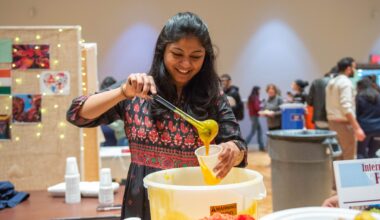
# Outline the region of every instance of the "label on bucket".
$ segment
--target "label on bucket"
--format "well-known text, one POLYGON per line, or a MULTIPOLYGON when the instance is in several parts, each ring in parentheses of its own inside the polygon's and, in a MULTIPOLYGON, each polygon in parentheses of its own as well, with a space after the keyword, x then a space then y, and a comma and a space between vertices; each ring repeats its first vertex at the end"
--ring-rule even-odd
POLYGON ((229 204, 214 206, 210 206, 210 216, 214 214, 215 213, 228 214, 233 215, 237 215, 237 203, 231 203, 233 204, 229 204))

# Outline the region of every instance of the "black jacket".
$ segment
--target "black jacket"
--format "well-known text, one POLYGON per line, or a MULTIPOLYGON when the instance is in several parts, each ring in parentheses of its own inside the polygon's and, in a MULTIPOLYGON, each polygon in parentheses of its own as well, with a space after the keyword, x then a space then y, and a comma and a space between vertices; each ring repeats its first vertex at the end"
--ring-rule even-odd
POLYGON ((239 88, 235 86, 230 86, 229 88, 224 91, 226 95, 230 96, 234 98, 236 102, 236 105, 232 107, 233 112, 237 120, 242 120, 244 116, 244 105, 242 102, 239 92, 239 88))

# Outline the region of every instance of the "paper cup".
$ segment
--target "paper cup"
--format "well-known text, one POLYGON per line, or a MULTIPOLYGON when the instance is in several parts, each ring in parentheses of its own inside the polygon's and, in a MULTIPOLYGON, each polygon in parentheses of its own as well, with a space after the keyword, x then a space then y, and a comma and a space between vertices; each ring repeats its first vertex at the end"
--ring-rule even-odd
POLYGON ((111 172, 110 168, 102 168, 100 171, 100 186, 112 186, 112 179, 111 172))
POLYGON ((65 174, 68 175, 75 175, 79 173, 78 170, 77 162, 75 157, 68 157, 66 160, 66 167, 65 174))
POLYGON ((210 145, 209 149, 209 153, 210 154, 206 155, 206 148, 203 146, 197 149, 195 152, 203 174, 205 183, 209 185, 214 185, 218 184, 221 180, 220 179, 216 177, 216 173, 213 171, 214 167, 218 164, 219 160, 218 157, 222 149, 221 146, 217 145, 210 145))

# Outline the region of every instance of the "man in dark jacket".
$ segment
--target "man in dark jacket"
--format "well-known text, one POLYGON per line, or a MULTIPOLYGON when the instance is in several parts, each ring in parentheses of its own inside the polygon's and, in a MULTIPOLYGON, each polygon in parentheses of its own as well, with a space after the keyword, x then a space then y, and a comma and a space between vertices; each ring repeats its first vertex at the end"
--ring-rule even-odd
POLYGON ((307 100, 307 104, 313 107, 313 119, 312 119, 315 124, 317 129, 328 129, 327 115, 325 105, 325 89, 330 79, 336 76, 337 72, 338 72, 337 67, 333 67, 329 72, 325 74, 323 78, 317 79, 312 82, 307 100))
POLYGON ((231 76, 228 74, 223 74, 220 78, 224 92, 227 96, 229 102, 232 108, 234 114, 237 120, 242 120, 244 117, 244 105, 241 99, 239 92, 239 88, 231 84, 231 76))

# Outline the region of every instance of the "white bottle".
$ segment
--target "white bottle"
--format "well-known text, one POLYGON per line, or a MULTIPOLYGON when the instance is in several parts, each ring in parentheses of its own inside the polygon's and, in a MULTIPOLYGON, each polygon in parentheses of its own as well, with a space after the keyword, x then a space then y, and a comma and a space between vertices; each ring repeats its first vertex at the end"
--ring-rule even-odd
POLYGON ((102 168, 100 172, 99 194, 99 201, 100 205, 112 205, 114 202, 114 197, 112 183, 111 171, 110 168, 102 168))
POLYGON ((65 202, 71 204, 75 203, 79 203, 81 201, 80 184, 80 176, 78 170, 77 162, 75 157, 68 157, 66 161, 65 185, 65 202))

